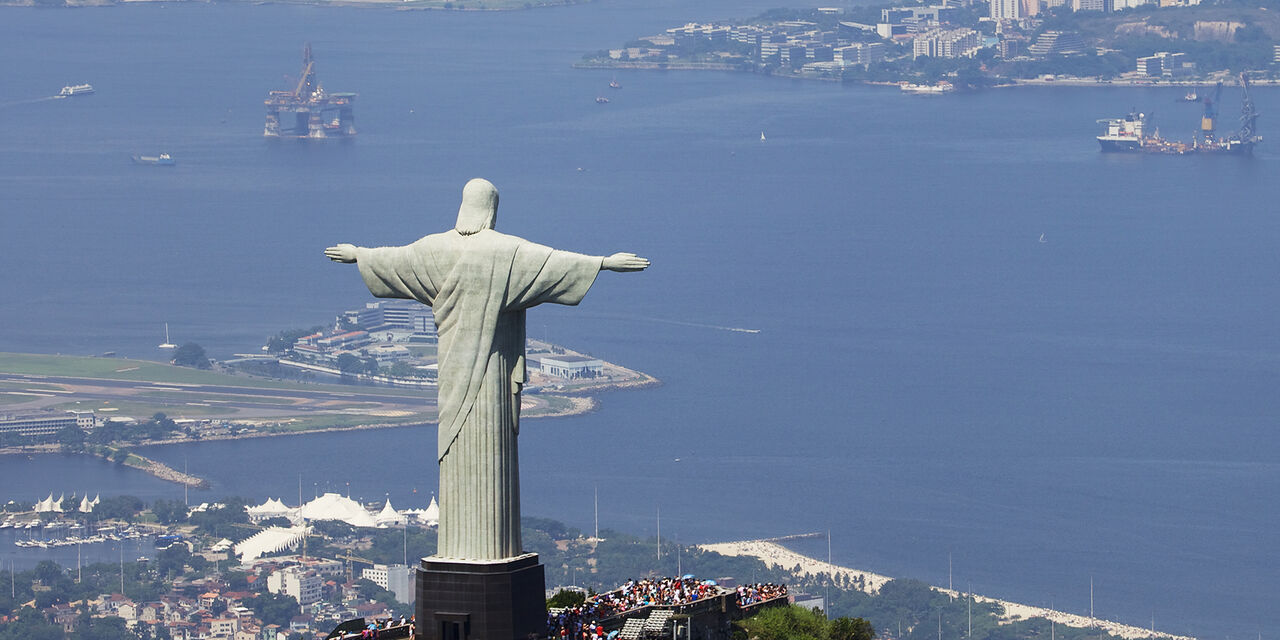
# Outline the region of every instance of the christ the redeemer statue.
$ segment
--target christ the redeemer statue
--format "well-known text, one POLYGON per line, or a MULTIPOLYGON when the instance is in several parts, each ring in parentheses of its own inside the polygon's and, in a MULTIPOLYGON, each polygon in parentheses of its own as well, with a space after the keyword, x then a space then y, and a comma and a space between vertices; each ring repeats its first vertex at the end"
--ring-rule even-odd
POLYGON ((355 263, 374 297, 413 299, 432 307, 439 334, 438 458, 440 467, 440 518, 437 558, 488 562, 522 555, 517 444, 522 385, 525 380, 526 309, 544 303, 578 305, 601 270, 624 272, 644 270, 650 262, 629 252, 597 257, 557 250, 494 231, 499 193, 489 181, 475 178, 466 184, 455 228, 400 247, 364 248, 342 243, 324 251, 334 262, 355 263))

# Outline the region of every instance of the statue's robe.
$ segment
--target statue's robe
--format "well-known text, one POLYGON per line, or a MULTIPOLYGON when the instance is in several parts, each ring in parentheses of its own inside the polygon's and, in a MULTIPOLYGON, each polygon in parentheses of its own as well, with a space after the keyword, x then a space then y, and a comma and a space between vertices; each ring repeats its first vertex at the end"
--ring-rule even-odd
POLYGON ((520 390, 525 378, 525 309, 545 302, 578 305, 599 273, 603 259, 553 249, 488 229, 464 236, 455 230, 427 236, 405 247, 358 248, 357 265, 372 294, 379 297, 413 299, 432 307, 439 336, 439 398, 438 457, 440 465, 440 518, 437 557, 473 560, 495 560, 521 555, 517 437, 519 428, 520 390))

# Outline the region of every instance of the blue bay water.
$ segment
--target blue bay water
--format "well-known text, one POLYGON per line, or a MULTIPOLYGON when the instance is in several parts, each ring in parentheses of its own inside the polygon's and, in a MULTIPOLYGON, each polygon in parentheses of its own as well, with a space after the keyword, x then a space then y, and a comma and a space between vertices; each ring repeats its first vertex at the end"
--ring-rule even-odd
MULTIPOLYGON (((604 274, 579 309, 541 308, 530 314, 530 332, 660 376, 659 389, 602 395, 600 411, 578 418, 528 421, 522 437, 525 512, 591 527, 593 487, 599 486, 601 526, 651 536, 661 508, 663 537, 700 542, 831 529, 835 562, 945 584, 950 554, 956 583, 993 595, 1087 613, 1091 577, 1098 616, 1208 637, 1258 635, 1280 583, 1272 552, 1280 541, 1277 374, 1280 363, 1276 154, 1265 141, 1254 159, 1103 156, 1095 150, 1096 120, 1138 107, 1154 113, 1166 137, 1186 137, 1197 121, 1197 106, 1174 104, 1179 90, 1036 88, 919 100, 885 89, 715 73, 619 73, 620 92, 605 87, 614 73, 571 69, 579 55, 690 20, 748 16, 771 3, 620 2, 501 14, 376 11, 271 6, 161 5, 70 11, 4 10, 0 54, 12 61, 1 84, 0 350, 163 357, 155 348, 168 321, 175 342, 198 341, 219 356, 251 350, 280 328, 314 325, 369 298, 353 269, 328 264, 319 252, 331 243, 398 244, 451 225, 461 184, 482 174, 502 189, 501 229, 564 248, 596 253, 635 249, 655 262, 645 275, 604 274), (325 88, 357 91, 358 140, 317 145, 263 140, 261 99, 296 73, 302 41, 311 41, 325 88), (84 81, 99 91, 83 99, 20 103, 84 81), (129 154, 171 152, 180 164, 172 169, 130 166, 129 154)), ((284 498, 331 489, 405 506, 424 503, 436 484, 432 427, 152 448, 149 454, 209 478, 216 495, 284 498)), ((2 456, 0 497, 27 499, 85 489, 175 498, 179 488, 77 458, 2 456)), ((1259 108, 1280 104, 1280 91, 1258 89, 1259 108)))

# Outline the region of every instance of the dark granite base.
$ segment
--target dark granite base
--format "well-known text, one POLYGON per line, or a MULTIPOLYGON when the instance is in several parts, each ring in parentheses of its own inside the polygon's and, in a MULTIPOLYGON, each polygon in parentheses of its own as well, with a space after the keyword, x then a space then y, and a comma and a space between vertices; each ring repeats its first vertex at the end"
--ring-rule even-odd
POLYGON ((545 586, 544 569, 535 553, 498 562, 474 563, 433 558, 424 558, 416 575, 416 640, 523 640, 546 637, 545 586))

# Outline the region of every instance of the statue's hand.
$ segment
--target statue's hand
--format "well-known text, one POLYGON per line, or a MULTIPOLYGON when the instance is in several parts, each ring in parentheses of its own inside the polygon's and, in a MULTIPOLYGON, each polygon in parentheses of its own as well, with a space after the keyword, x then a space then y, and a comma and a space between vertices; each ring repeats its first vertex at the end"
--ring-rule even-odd
POLYGON ((640 257, 633 253, 620 252, 604 258, 602 264, 602 269, 619 272, 641 271, 651 265, 648 259, 640 257))
POLYGON ((341 263, 354 263, 357 261, 356 252, 357 247, 344 243, 329 247, 325 250, 325 254, 330 260, 341 263))

